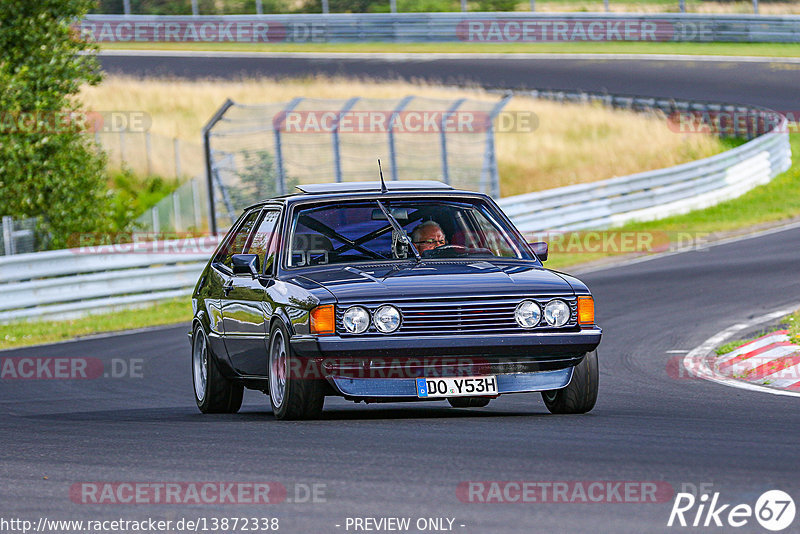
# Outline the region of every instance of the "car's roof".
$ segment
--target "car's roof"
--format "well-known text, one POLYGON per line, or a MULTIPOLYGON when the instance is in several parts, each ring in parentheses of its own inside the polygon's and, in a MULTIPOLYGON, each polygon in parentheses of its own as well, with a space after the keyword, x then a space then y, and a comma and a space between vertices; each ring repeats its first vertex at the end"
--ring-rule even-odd
POLYGON ((484 196, 479 193, 454 189, 452 186, 439 181, 417 180, 385 181, 386 191, 382 193, 380 181, 347 182, 320 184, 309 184, 296 186, 299 192, 291 193, 255 203, 245 209, 256 207, 269 202, 291 203, 309 200, 335 200, 341 198, 370 198, 398 196, 407 196, 411 194, 436 194, 449 196, 454 195, 484 196))

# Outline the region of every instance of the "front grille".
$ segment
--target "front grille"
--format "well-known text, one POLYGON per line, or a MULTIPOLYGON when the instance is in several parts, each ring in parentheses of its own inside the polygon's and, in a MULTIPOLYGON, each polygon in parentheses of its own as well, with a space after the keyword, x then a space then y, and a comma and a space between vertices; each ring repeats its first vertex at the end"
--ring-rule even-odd
MULTIPOLYGON (((521 297, 485 298, 427 301, 389 301, 357 303, 371 312, 383 304, 391 304, 400 309, 402 316, 401 327, 391 335, 485 334, 518 333, 542 331, 554 331, 568 329, 577 325, 577 299, 573 296, 547 296, 545 297, 521 297), (547 302, 557 298, 564 301, 570 306, 571 314, 569 323, 557 329, 547 325, 543 318, 538 326, 532 329, 523 329, 515 321, 514 314, 516 307, 522 300, 529 299, 536 301, 543 311, 547 302)), ((345 333, 342 321, 343 313, 350 305, 336 306, 337 331, 342 335, 350 336, 357 335, 345 333)), ((362 335, 387 335, 377 332, 371 324, 369 330, 362 335)))

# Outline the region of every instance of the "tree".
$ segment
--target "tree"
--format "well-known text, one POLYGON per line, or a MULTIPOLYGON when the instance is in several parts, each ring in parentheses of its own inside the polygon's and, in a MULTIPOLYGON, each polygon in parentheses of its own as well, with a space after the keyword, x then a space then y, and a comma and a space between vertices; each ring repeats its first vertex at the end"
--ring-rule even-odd
POLYGON ((0 214, 20 218, 37 217, 53 248, 66 246, 71 234, 108 230, 108 190, 104 156, 86 134, 77 96, 83 84, 98 84, 101 79, 100 70, 94 53, 97 47, 84 41, 73 25, 83 17, 93 5, 92 0, 2 0, 0 6, 0 88, 0 214))

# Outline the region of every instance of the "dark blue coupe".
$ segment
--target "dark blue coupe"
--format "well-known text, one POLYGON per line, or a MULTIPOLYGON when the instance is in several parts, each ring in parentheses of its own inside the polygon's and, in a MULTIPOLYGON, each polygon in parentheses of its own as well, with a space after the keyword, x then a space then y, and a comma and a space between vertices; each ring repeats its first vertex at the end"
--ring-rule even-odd
POLYGON ((588 288, 576 278, 545 269, 546 243, 528 244, 491 198, 481 194, 457 190, 438 182, 393 181, 388 183, 366 182, 299 186, 301 193, 270 199, 245 209, 203 270, 193 294, 192 369, 196 402, 202 413, 237 412, 246 386, 268 394, 277 419, 319 418, 326 396, 337 395, 358 402, 446 400, 455 408, 482 407, 501 394, 539 392, 552 413, 585 413, 594 407, 598 389, 597 349, 602 331, 594 322, 594 303, 588 288))

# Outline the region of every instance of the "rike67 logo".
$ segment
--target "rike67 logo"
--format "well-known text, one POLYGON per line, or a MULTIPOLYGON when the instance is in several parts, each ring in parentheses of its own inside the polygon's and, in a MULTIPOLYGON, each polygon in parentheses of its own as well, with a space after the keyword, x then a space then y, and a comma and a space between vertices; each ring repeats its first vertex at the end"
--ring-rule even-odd
POLYGON ((738 528, 749 524, 753 518, 764 528, 771 531, 781 531, 792 525, 796 514, 795 504, 791 496, 782 490, 769 490, 760 495, 753 506, 747 503, 734 504, 720 502, 720 492, 715 492, 711 495, 704 493, 698 497, 690 493, 678 493, 675 498, 667 526, 696 527, 709 527, 709 526, 738 528))

